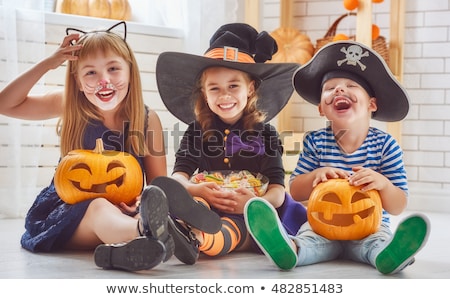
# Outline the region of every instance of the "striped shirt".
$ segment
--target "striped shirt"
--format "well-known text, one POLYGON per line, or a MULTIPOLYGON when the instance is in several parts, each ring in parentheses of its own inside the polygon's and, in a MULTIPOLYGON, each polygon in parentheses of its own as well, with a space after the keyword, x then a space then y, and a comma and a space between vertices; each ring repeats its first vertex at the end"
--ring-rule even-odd
MULTIPOLYGON (((300 155, 297 165, 290 178, 290 183, 297 175, 308 173, 320 167, 331 167, 343 169, 351 173, 353 167, 358 166, 371 169, 382 174, 390 180, 392 184, 400 188, 408 195, 407 175, 404 167, 403 156, 403 152, 396 140, 391 135, 376 128, 370 127, 368 134, 362 145, 358 149, 352 153, 346 153, 339 147, 335 137, 330 126, 319 130, 306 133, 303 142, 303 150, 300 155)), ((383 210, 383 221, 389 223, 389 215, 383 210)))

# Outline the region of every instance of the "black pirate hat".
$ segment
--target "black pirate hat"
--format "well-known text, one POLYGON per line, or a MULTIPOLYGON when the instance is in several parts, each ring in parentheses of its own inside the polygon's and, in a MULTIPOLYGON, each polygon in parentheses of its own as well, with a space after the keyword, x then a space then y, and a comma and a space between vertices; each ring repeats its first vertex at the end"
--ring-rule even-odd
POLYGON ((225 24, 217 30, 210 40, 210 46, 203 56, 189 54, 177 52, 164 52, 159 55, 156 67, 156 76, 158 89, 163 102, 169 111, 176 117, 187 124, 195 120, 194 107, 192 96, 197 81, 202 72, 208 67, 220 66, 243 71, 253 76, 257 80, 258 94, 257 108, 267 113, 266 122, 276 116, 287 103, 293 92, 292 77, 299 64, 293 63, 263 63, 271 59, 273 54, 278 50, 275 40, 265 31, 259 33, 249 25, 241 23, 225 24))
POLYGON ((409 108, 408 94, 391 72, 382 57, 372 49, 360 43, 352 41, 338 41, 329 44, 320 49, 309 62, 298 69, 295 73, 293 78, 293 82, 295 89, 299 95, 307 101, 318 106, 321 96, 321 89, 324 79, 335 77, 345 77, 353 80, 361 84, 368 92, 372 96, 376 97, 378 110, 372 114, 373 119, 390 122, 402 120, 407 115, 409 108))

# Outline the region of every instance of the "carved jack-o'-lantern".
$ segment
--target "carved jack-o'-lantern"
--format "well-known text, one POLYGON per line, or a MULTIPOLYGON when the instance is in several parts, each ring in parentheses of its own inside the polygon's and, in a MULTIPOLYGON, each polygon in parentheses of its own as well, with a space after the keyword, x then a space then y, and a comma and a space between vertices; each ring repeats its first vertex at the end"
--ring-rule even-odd
POLYGON ((121 202, 132 203, 141 192, 143 185, 143 175, 140 165, 133 155, 124 152, 108 150, 104 150, 102 139, 97 139, 95 150, 74 150, 69 152, 60 162, 58 166, 54 177, 56 190, 61 199, 67 203, 72 204, 89 199, 103 197, 116 204, 121 202))
POLYGON ((377 231, 381 223, 382 213, 382 209, 381 200, 378 191, 374 190, 365 191, 361 191, 359 187, 351 186, 346 179, 331 179, 316 186, 309 198, 307 212, 308 220, 313 230, 317 233, 331 240, 359 240, 377 231))

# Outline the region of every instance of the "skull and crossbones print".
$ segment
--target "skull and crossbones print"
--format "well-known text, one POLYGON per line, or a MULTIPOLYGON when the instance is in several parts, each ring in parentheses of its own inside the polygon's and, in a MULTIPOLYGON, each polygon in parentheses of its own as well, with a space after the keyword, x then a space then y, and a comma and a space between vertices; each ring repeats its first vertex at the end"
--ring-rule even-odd
POLYGON ((352 65, 356 66, 358 64, 361 68, 362 71, 364 71, 366 67, 365 65, 360 62, 362 61, 360 61, 362 57, 366 57, 370 56, 368 51, 363 52, 363 50, 360 46, 356 45, 352 45, 347 48, 343 47, 341 48, 341 52, 345 53, 347 58, 340 60, 337 61, 338 66, 341 66, 346 61, 348 65, 352 65))

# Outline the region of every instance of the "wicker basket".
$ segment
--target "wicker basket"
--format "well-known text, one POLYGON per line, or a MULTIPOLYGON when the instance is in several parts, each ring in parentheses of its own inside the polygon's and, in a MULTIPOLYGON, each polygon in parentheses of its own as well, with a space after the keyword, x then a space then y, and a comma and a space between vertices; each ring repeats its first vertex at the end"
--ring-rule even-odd
MULTIPOLYGON (((323 38, 317 39, 316 43, 315 52, 316 52, 321 48, 327 44, 333 41, 333 39, 336 34, 337 27, 342 19, 348 16, 356 16, 356 13, 346 13, 339 17, 331 26, 326 33, 323 38)), ((389 63, 389 50, 386 41, 385 37, 381 36, 372 41, 372 48, 384 59, 386 63, 389 63)), ((348 37, 351 40, 355 40, 355 36, 353 35, 348 37)))

